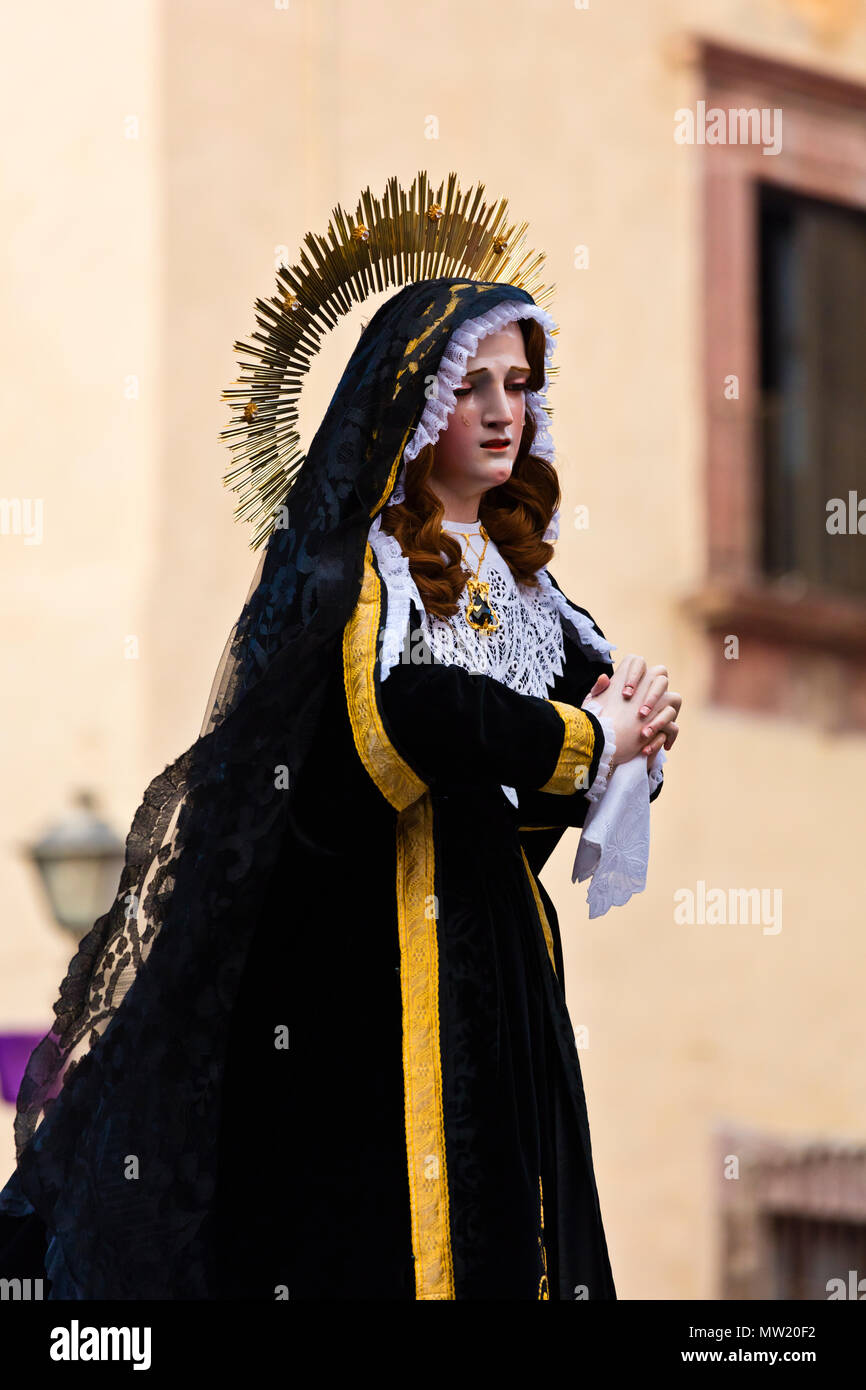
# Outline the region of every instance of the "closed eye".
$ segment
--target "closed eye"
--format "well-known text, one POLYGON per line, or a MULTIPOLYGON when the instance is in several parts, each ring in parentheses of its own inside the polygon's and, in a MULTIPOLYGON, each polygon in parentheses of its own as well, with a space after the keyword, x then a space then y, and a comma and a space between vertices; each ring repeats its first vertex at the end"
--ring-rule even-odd
MULTIPOLYGON (((521 391, 525 391, 529 389, 529 382, 523 382, 521 383, 511 383, 506 386, 506 390, 521 391)), ((469 393, 474 388, 471 386, 454 390, 455 396, 463 396, 469 393)))

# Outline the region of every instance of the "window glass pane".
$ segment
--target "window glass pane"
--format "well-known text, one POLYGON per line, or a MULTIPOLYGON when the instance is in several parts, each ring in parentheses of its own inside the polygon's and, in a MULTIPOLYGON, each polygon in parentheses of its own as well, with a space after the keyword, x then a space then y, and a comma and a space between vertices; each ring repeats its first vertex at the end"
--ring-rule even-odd
POLYGON ((866 497, 866 212, 761 185, 759 200, 760 232, 761 446, 764 498, 763 521, 763 565, 767 575, 799 575, 814 586, 866 596, 866 536, 856 532, 858 502, 866 497), (827 529, 828 503, 837 497, 854 518, 854 533, 830 534, 827 529))

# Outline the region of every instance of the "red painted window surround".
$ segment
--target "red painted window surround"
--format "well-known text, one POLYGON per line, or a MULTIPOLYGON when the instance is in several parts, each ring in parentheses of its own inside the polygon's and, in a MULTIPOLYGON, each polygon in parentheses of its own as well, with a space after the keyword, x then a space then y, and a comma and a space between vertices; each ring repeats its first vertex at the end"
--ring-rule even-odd
MULTIPOLYGON (((691 71, 694 102, 705 99, 706 107, 783 109, 783 148, 777 155, 764 155, 759 144, 706 145, 682 152, 700 160, 700 219, 703 274, 698 311, 702 314, 703 365, 705 577, 695 591, 683 597, 683 610, 706 631, 710 655, 708 699, 716 705, 774 713, 819 724, 826 731, 866 729, 866 597, 798 580, 767 578, 762 566, 763 486, 758 419, 761 406, 760 259, 758 201, 761 184, 771 184, 808 197, 866 211, 866 85, 702 40, 690 40, 684 49, 691 71), (739 380, 739 400, 724 399, 723 382, 733 373, 739 380), (724 656, 728 633, 739 638, 739 659, 724 656)), ((866 497, 866 451, 859 494, 866 497)))

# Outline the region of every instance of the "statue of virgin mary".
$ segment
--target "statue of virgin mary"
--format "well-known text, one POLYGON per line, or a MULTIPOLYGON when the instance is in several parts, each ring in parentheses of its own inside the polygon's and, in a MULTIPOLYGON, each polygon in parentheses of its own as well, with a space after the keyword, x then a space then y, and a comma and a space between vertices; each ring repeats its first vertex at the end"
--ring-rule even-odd
POLYGON ((568 827, 583 827, 573 877, 590 878, 590 913, 604 912, 644 887, 650 802, 661 788, 663 751, 649 761, 604 692, 612 647, 587 610, 566 596, 546 567, 554 555, 560 494, 546 397, 556 324, 501 256, 508 237, 449 198, 429 205, 424 181, 399 215, 419 219, 418 237, 447 236, 449 215, 464 231, 451 260, 413 259, 410 274, 364 328, 307 454, 299 463, 286 395, 289 356, 311 357, 323 327, 375 284, 385 215, 345 229, 325 268, 283 273, 282 299, 259 303, 266 340, 235 397, 235 427, 269 522, 265 550, 218 670, 199 739, 148 786, 128 836, 126 864, 114 904, 82 941, 61 987, 54 1026, 32 1055, 18 1096, 16 1169, 0 1195, 0 1275, 47 1277, 52 1299, 615 1299, 594 1169, 586 1101, 566 997, 558 914, 538 875, 568 827), (367 256, 360 296, 338 288, 349 261, 367 256))

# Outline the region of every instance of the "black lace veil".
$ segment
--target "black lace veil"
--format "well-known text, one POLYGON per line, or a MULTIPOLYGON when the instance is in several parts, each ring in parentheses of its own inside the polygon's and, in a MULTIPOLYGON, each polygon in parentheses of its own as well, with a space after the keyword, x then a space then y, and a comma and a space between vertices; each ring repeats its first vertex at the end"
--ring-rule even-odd
POLYGON ((32 1053, 20 1088, 15 1121, 17 1168, 0 1197, 0 1211, 36 1210, 52 1237, 46 1272, 86 1298, 211 1297, 210 1213, 215 1191, 221 1080, 229 1021, 255 924, 284 838, 297 832, 293 806, 316 727, 326 678, 359 594, 368 528, 397 483, 402 453, 424 409, 425 388, 454 329, 505 299, 534 304, 531 294, 510 284, 441 277, 407 285, 380 306, 357 343, 287 498, 288 524, 273 529, 219 664, 198 739, 148 785, 127 837, 125 864, 114 903, 81 941, 61 986, 52 1029, 32 1053))

